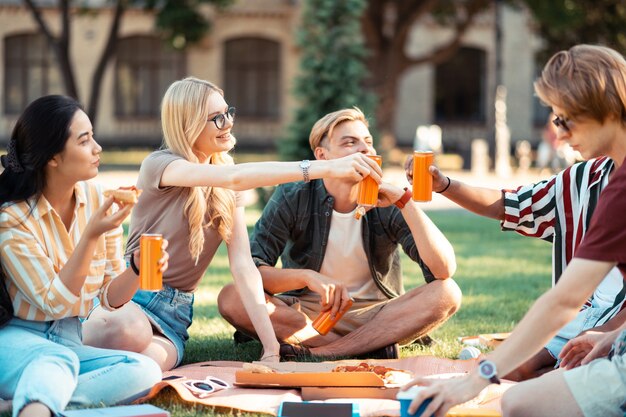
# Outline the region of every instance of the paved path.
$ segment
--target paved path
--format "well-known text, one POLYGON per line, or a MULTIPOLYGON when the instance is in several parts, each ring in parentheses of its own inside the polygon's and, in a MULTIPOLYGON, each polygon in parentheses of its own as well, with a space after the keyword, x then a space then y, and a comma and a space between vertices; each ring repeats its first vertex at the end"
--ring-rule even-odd
MULTIPOLYGON (((473 174, 469 171, 455 171, 445 172, 452 178, 472 185, 492 188, 513 188, 517 186, 534 182, 542 179, 535 169, 525 173, 515 173, 509 178, 501 178, 496 176, 492 173, 478 176, 473 174)), ((119 171, 104 171, 99 173, 97 180, 108 188, 115 188, 121 186, 136 184, 138 170, 121 170, 119 171)), ((441 195, 434 193, 432 202, 422 204, 424 210, 459 208, 458 206, 441 195)), ((399 186, 403 187, 408 185, 403 171, 399 168, 390 168, 385 170, 384 177, 385 180, 399 186)), ((246 202, 252 204, 256 199, 256 193, 249 191, 246 194, 246 202)))

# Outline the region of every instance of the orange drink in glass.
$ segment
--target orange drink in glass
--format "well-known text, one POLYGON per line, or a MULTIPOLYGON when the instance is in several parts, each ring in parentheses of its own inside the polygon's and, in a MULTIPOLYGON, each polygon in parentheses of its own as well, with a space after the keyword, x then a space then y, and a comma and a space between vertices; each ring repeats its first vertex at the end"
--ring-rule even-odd
POLYGON ((427 202, 432 200, 432 176, 429 171, 429 167, 433 164, 434 158, 434 153, 431 151, 414 151, 413 156, 413 200, 420 202, 427 202))
MULTIPOLYGON (((379 185, 371 176, 367 176, 361 181, 358 194, 357 205, 367 207, 372 207, 376 205, 378 199, 378 195, 379 185)), ((366 155, 370 158, 377 162, 378 166, 382 166, 382 156, 376 155, 366 155)))
POLYGON ((349 299, 346 303, 344 307, 336 313, 335 318, 331 317, 331 309, 320 313, 317 318, 313 321, 312 325, 315 330, 321 335, 326 335, 335 325, 350 308, 353 304, 353 300, 349 299))
POLYGON ((162 274, 158 262, 162 256, 162 248, 163 238, 161 234, 142 234, 140 238, 140 288, 143 290, 158 290, 162 289, 162 274))

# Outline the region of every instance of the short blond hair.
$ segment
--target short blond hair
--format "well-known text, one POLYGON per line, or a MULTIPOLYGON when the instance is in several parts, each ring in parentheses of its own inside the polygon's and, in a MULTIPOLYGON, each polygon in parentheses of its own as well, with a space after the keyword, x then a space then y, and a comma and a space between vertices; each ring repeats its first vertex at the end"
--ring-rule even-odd
POLYGON ((601 46, 581 44, 573 47, 566 51, 561 51, 552 56, 544 68, 540 76, 534 83, 535 90, 539 98, 547 105, 562 108, 567 116, 574 118, 580 117, 593 119, 602 123, 610 116, 614 116, 619 120, 626 123, 626 61, 622 55, 610 48, 601 46))
POLYGON ((352 108, 344 109, 333 112, 326 115, 317 121, 312 128, 309 138, 309 142, 312 150, 314 151, 317 147, 322 146, 322 142, 331 135, 335 127, 344 122, 349 121, 360 121, 364 123, 366 127, 370 126, 362 111, 357 106, 352 108))

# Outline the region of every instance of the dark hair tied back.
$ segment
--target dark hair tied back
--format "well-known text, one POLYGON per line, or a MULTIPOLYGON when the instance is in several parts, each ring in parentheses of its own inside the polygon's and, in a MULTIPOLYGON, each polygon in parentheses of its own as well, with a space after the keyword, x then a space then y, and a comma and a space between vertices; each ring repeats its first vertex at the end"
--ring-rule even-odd
POLYGON ((82 108, 74 98, 58 95, 48 95, 35 100, 27 106, 17 121, 12 133, 7 150, 7 155, 1 156, 1 162, 5 169, 0 176, 0 205, 9 202, 17 202, 40 196, 46 183, 45 170, 47 163, 57 154, 63 151, 70 134, 70 126, 76 112, 82 108))
POLYGON ((12 171, 16 173, 21 173, 25 171, 19 161, 15 144, 15 142, 12 138, 9 142, 7 150, 7 154, 0 157, 0 161, 3 167, 12 171))

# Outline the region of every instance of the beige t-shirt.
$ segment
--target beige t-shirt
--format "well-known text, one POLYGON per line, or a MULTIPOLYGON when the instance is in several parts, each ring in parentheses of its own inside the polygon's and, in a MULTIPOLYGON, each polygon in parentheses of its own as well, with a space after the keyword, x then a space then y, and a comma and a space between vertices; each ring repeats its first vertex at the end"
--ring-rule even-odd
MULTIPOLYGON (((169 254, 169 266, 163 277, 163 282, 169 286, 185 292, 194 292, 222 240, 215 228, 206 228, 204 248, 196 265, 190 253, 188 224, 184 209, 188 194, 189 188, 185 187, 159 187, 160 180, 166 167, 172 162, 183 157, 173 154, 168 150, 161 150, 152 153, 142 162, 136 187, 143 191, 137 204, 132 211, 128 241, 126 251, 127 255, 139 248, 139 237, 145 233, 160 233, 169 243, 167 250, 169 254)), ((237 206, 242 206, 242 199, 237 192, 237 206)))
POLYGON ((378 288, 372 277, 367 257, 364 251, 362 233, 362 220, 355 219, 355 210, 348 213, 341 213, 333 210, 332 215, 330 229, 322 265, 320 269, 321 274, 332 278, 344 284, 352 298, 360 300, 386 300, 387 298, 378 288))

